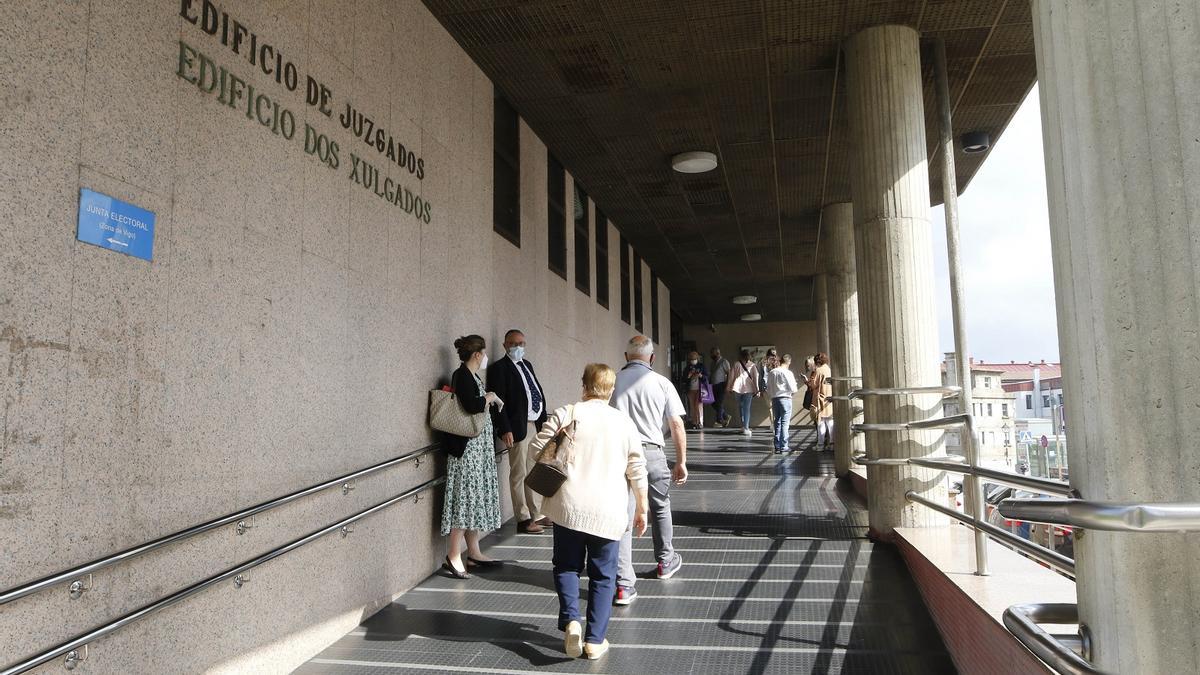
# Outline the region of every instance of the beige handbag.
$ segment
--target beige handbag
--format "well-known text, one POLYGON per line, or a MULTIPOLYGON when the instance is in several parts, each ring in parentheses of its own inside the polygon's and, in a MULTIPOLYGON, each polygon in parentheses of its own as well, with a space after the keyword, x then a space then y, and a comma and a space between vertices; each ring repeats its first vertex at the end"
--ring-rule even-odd
POLYGON ((566 470, 571 462, 574 450, 574 440, 576 428, 576 421, 573 417, 573 406, 571 406, 569 415, 571 421, 562 425, 556 434, 543 448, 539 453, 534 467, 524 479, 525 486, 545 497, 553 497, 568 478, 566 470))
POLYGON ((465 411, 453 392, 441 389, 430 390, 429 407, 429 425, 436 430, 455 435, 470 438, 475 438, 481 434, 485 426, 487 411, 476 414, 469 414, 465 411))

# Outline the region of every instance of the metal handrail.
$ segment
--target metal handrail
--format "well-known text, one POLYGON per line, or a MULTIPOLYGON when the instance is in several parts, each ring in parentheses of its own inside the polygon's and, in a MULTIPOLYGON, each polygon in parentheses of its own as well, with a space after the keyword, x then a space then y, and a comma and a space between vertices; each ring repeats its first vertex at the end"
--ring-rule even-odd
POLYGON ((1069 497, 1075 494, 1070 486, 1066 483, 1049 479, 1022 475, 983 467, 975 467, 947 458, 909 458, 909 463, 918 466, 985 478, 997 483, 1041 493, 1069 497))
POLYGON ((877 431, 904 431, 926 429, 941 429, 957 427, 967 424, 969 420, 969 414, 958 414, 939 418, 899 423, 863 423, 851 425, 851 429, 856 432, 877 431))
POLYGON ((863 453, 858 455, 853 455, 851 459, 855 463, 868 466, 902 466, 909 465, 909 458, 872 458, 863 453))
POLYGON ((78 566, 0 592, 0 606, 56 585, 72 581, 110 566, 145 554, 209 531, 234 523, 335 486, 341 485, 347 491, 354 487, 345 488, 349 482, 384 469, 415 460, 437 449, 439 445, 433 444, 377 464, 259 504, 153 540, 78 566))
POLYGON ((927 499, 910 490, 905 493, 906 500, 925 506, 962 523, 995 539, 1000 540, 1050 566, 1075 577, 1075 562, 1070 558, 1025 539, 985 521, 972 518, 955 510, 927 499))
POLYGON ((881 396, 918 395, 929 394, 956 395, 962 392, 962 387, 950 385, 950 386, 895 387, 885 388, 865 388, 853 390, 849 394, 851 398, 861 398, 881 396))
MULTIPOLYGON (((986 478, 996 483, 1007 485, 1045 494, 1070 497, 1076 494, 1067 483, 1048 479, 1021 475, 984 467, 973 467, 953 458, 871 458, 864 454, 852 456, 853 462, 864 465, 892 465, 896 466, 908 464, 943 471, 986 478)), ((1049 522, 1017 516, 1011 516, 1015 519, 1037 522, 1049 522)), ((1028 500, 1032 503, 1044 504, 1057 502, 1044 500, 1028 500)), ((1018 500, 1005 500, 1002 504, 1018 500)))
POLYGON ((1200 531, 1200 503, 1128 503, 1092 502, 1079 499, 1053 500, 1005 499, 998 506, 1001 514, 1008 518, 1026 521, 1071 526, 1085 529, 1130 532, 1191 532, 1200 531))
POLYGON ((178 603, 216 584, 232 578, 239 586, 247 580, 237 578, 249 570, 338 530, 349 535, 348 525, 445 482, 445 476, 431 480, 337 522, 228 569, 194 584, 58 645, 5 668, 0 675, 18 675, 58 657, 69 654, 92 642, 159 611, 178 603))
POLYGON ((1062 639, 1046 632, 1037 624, 1077 624, 1079 620, 1077 605, 1065 603, 1039 603, 1018 605, 1008 608, 1003 615, 1004 625, 1022 644, 1056 671, 1071 675, 1099 675, 1103 673, 1089 662, 1091 649, 1090 633, 1085 626, 1080 626, 1080 638, 1083 655, 1078 654, 1062 639))

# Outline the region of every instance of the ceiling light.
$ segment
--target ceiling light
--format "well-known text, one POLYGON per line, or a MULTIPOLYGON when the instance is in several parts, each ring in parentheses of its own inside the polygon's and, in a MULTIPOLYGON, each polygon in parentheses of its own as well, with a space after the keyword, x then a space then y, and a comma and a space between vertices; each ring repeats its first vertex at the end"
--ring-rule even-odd
POLYGON ((732 303, 738 305, 747 305, 757 303, 757 297, 753 295, 739 295, 732 298, 732 303))
POLYGON ((703 151, 692 151, 678 154, 671 158, 672 167, 675 171, 683 173, 701 173, 709 171, 717 167, 717 158, 714 153, 703 151))
POLYGON ((961 138, 962 149, 964 153, 972 154, 984 152, 988 150, 990 146, 990 137, 987 132, 981 131, 965 132, 961 138))
POLYGON ((762 315, 757 313, 742 314, 740 318, 743 321, 758 321, 762 319, 762 315))

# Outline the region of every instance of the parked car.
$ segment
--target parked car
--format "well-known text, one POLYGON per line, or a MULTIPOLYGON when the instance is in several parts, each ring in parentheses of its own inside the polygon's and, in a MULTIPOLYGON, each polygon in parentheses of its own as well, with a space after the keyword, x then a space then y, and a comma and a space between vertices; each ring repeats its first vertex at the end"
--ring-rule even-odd
POLYGON ((1024 499, 1049 499, 1050 496, 987 482, 984 486, 985 495, 986 521, 995 526, 1009 531, 1021 537, 1053 550, 1067 557, 1073 557, 1073 530, 1070 526, 1048 525, 1005 518, 998 510, 999 503, 1007 498, 1024 499))

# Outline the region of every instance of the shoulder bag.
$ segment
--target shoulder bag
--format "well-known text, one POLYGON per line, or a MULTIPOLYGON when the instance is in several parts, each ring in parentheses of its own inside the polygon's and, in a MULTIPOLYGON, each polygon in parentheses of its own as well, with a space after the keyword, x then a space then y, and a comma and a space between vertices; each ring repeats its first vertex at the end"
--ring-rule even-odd
POLYGON ((701 377, 699 387, 699 399, 701 404, 713 404, 715 401, 715 396, 712 384, 708 380, 707 378, 701 377))
POLYGON ((468 438, 475 438, 481 434, 485 425, 486 411, 473 415, 466 412, 458 401, 453 391, 442 389, 430 390, 429 405, 429 424, 433 429, 447 433, 468 438))
POLYGON ((526 487, 547 498, 555 495, 567 478, 566 470, 573 458, 577 423, 573 416, 573 405, 569 410, 570 422, 562 425, 556 434, 543 448, 539 453, 533 468, 523 481, 526 487))

